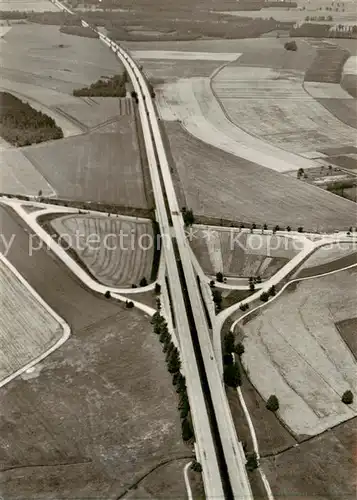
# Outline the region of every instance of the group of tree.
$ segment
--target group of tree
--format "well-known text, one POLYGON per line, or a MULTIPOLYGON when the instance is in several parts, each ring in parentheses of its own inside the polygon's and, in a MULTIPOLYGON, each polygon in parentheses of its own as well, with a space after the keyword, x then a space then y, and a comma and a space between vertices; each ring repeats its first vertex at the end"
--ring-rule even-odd
POLYGON ((89 38, 99 38, 99 35, 88 27, 81 26, 65 25, 60 27, 60 32, 65 34, 72 35, 89 38))
POLYGON ((223 371, 224 383, 229 387, 235 388, 241 385, 241 375, 240 370, 239 363, 235 361, 234 354, 236 354, 240 357, 244 352, 244 345, 240 342, 236 344, 235 341, 235 337, 233 332, 229 332, 225 334, 223 341, 223 371))
POLYGON ((99 97, 125 97, 126 93, 126 84, 128 77, 125 70, 121 75, 115 75, 111 77, 104 79, 100 79, 96 82, 87 87, 82 88, 73 90, 73 95, 76 96, 99 97))
POLYGON ((260 296, 260 300, 264 302, 267 302, 271 296, 275 296, 276 294, 276 289, 274 285, 272 285, 268 290, 267 292, 263 292, 260 296))
POLYGON ((159 340, 163 347, 163 352, 165 353, 167 366, 169 372, 172 376, 172 380, 179 398, 178 408, 180 413, 182 438, 185 442, 194 439, 194 434, 186 385, 185 378, 180 372, 181 366, 180 356, 177 348, 172 341, 167 324, 163 316, 162 316, 158 310, 153 316, 151 321, 154 331, 158 335, 159 340))
POLYGON ((1 108, 0 119, 0 134, 5 140, 14 145, 19 147, 50 140, 63 138, 63 133, 61 128, 57 126, 55 122, 52 118, 45 114, 32 108, 29 104, 22 101, 18 98, 7 92, 0 92, 0 104, 1 108))
POLYGON ((215 305, 216 312, 219 312, 222 308, 222 293, 213 286, 211 286, 212 294, 212 298, 215 305))
POLYGON ((192 209, 188 209, 185 207, 183 207, 182 210, 182 214, 185 226, 188 227, 188 226, 192 226, 194 222, 194 215, 192 209))
POLYGON ((298 48, 296 43, 293 39, 292 41, 289 41, 284 44, 284 48, 289 51, 297 51, 298 48))

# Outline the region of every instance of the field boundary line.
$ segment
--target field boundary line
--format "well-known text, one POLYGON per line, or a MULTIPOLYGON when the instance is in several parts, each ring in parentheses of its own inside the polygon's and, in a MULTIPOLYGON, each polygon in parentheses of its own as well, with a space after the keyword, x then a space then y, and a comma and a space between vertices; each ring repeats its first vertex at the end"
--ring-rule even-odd
POLYGON ((5 385, 40 362, 66 342, 70 336, 71 331, 69 326, 45 301, 25 279, 13 265, 8 260, 1 252, 0 254, 0 260, 14 275, 31 294, 46 310, 55 320, 60 326, 63 332, 61 338, 46 351, 4 379, 0 381, 0 387, 5 385))

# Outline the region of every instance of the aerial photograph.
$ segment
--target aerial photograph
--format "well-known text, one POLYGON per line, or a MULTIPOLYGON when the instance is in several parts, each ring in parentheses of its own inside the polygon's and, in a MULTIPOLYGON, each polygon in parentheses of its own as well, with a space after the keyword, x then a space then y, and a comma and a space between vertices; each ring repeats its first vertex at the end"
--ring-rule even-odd
POLYGON ((0 0, 0 500, 354 500, 357 496, 357 0, 0 0))

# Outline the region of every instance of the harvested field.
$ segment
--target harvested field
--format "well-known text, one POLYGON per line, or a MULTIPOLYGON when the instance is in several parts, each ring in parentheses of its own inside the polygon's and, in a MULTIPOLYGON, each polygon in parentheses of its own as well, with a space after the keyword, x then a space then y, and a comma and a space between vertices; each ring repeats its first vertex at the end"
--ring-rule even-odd
POLYGON ((353 253, 349 253, 343 256, 322 264, 317 264, 314 266, 303 268, 296 273, 293 278, 301 278, 318 276, 329 272, 343 269, 347 267, 352 266, 357 264, 357 253, 355 250, 353 253))
MULTIPOLYGON (((194 136, 209 144, 247 160, 256 162, 270 169, 283 172, 301 168, 309 168, 313 165, 312 161, 278 148, 248 133, 234 125, 227 117, 212 91, 209 78, 190 78, 181 80, 177 82, 164 84, 156 86, 156 100, 161 118, 168 121, 180 121, 185 129, 194 136)), ((249 107, 249 116, 251 120, 251 112, 249 107)))
MULTIPOLYGON (((325 98, 316 98, 317 102, 323 106, 339 120, 347 125, 351 127, 357 128, 357 104, 356 99, 347 99, 325 98)), ((356 81, 357 84, 357 78, 356 81)))
POLYGON ((102 76, 111 76, 121 71, 122 67, 115 55, 97 40, 67 35, 60 32, 58 26, 26 25, 15 25, 3 38, 8 43, 2 44, 1 54, 2 60, 2 77, 20 84, 30 84, 42 88, 49 89, 67 94, 71 94, 74 89, 80 86, 84 86, 97 80, 102 76))
POLYGON ((64 333, 62 326, 38 298, 13 271, 4 260, 0 258, 0 300, 1 306, 0 329, 0 386, 9 377, 45 353, 59 341, 64 333))
POLYGON ((340 83, 342 71, 345 63, 349 56, 349 51, 339 46, 332 43, 318 40, 319 41, 310 41, 311 45, 317 49, 317 54, 311 65, 306 72, 305 77, 305 81, 310 82, 340 83))
MULTIPOLYGON (((177 400, 157 337, 153 334, 148 319, 134 309, 128 310, 116 303, 86 291, 66 268, 44 249, 34 252, 30 258, 27 251, 29 236, 7 212, 1 209, 1 228, 6 239, 16 233, 16 243, 11 248, 8 258, 40 294, 45 297, 50 306, 71 325, 72 335, 66 343, 40 364, 27 380, 17 379, 1 389, 0 428, 0 444, 2 448, 0 486, 2 495, 7 499, 70 500, 81 498, 115 500, 151 470, 166 460, 191 456, 191 452, 181 441, 179 415, 176 408, 177 400)), ((183 480, 182 470, 178 479, 171 468, 173 484, 183 480)))
POLYGON ((327 245, 319 248, 305 261, 299 269, 299 273, 303 269, 314 267, 330 263, 338 259, 348 256, 357 252, 357 247, 356 243, 349 243, 339 243, 327 245))
POLYGON ((337 323, 355 316, 357 298, 355 289, 356 279, 356 270, 349 270, 291 285, 282 295, 262 310, 260 314, 243 326, 245 353, 242 361, 249 372, 250 380, 266 401, 271 394, 276 394, 280 403, 279 415, 296 436, 312 436, 353 417, 356 413, 356 404, 348 406, 341 402, 341 397, 345 390, 351 390, 356 395, 356 374, 357 362, 342 339, 336 327, 337 323))
POLYGON ((225 277, 241 277, 260 276, 264 279, 269 278, 298 253, 294 248, 293 241, 280 236, 251 234, 246 232, 240 232, 234 229, 230 230, 218 228, 214 230, 208 228, 206 229, 196 226, 194 236, 190 241, 191 246, 205 273, 212 275, 222 271, 225 277))
MULTIPOLYGON (((303 74, 292 70, 277 70, 261 67, 226 66, 213 78, 213 89, 218 98, 232 121, 243 130, 276 146, 297 153, 316 150, 330 145, 343 146, 356 144, 355 129, 341 122, 313 98, 318 91, 320 96, 321 89, 309 84, 306 93, 302 85, 303 74), (314 96, 309 95, 310 90, 314 96)), ((338 86, 338 91, 344 95, 344 91, 338 86)))
POLYGON ((154 238, 151 221, 143 221, 137 222, 133 219, 70 215, 54 219, 50 222, 57 234, 61 235, 65 242, 67 238, 72 248, 89 271, 100 283, 115 287, 129 287, 133 284, 138 284, 144 276, 150 283, 153 262, 154 246, 148 247, 154 238))
POLYGON ((25 156, 22 149, 11 148, 1 149, 0 160, 0 180, 1 192, 11 194, 37 195, 40 189, 45 197, 54 194, 53 189, 44 177, 39 173, 31 162, 25 156))
POLYGON ((237 158, 218 149, 211 147, 187 134, 177 123, 166 123, 165 127, 183 191, 186 198, 186 206, 193 209, 194 214, 212 217, 219 217, 249 223, 264 224, 297 227, 302 226, 307 230, 324 230, 347 229, 356 224, 356 217, 350 202, 291 177, 282 175, 241 158, 237 158))
POLYGON ((142 173, 139 149, 136 134, 136 127, 132 116, 122 116, 119 121, 106 126, 95 132, 79 136, 67 138, 50 144, 26 147, 22 150, 28 159, 35 164, 37 169, 53 186, 60 198, 87 201, 97 201, 132 207, 147 208, 147 204, 142 173))
POLYGON ((330 431, 276 456, 262 460, 262 465, 275 497, 281 500, 301 499, 338 500, 354 500, 356 490, 356 443, 355 438, 356 418, 337 427, 330 431))
POLYGON ((199 65, 196 61, 187 60, 140 60, 143 64, 144 72, 153 84, 159 84, 163 82, 174 81, 178 80, 180 78, 209 77, 221 64, 216 61, 208 60, 200 61, 199 65))

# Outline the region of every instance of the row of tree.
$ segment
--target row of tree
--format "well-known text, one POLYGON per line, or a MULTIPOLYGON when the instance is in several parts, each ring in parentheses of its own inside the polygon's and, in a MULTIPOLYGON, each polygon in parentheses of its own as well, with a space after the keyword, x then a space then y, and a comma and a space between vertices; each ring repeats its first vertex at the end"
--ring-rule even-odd
POLYGON ((49 140, 58 139, 63 137, 63 133, 61 128, 57 126, 55 122, 52 118, 45 114, 32 108, 28 103, 22 101, 18 98, 7 92, 0 92, 0 103, 1 107, 0 120, 0 135, 7 141, 16 146, 24 146, 49 140))
MULTIPOLYGON (((162 316, 158 310, 153 316, 151 321, 154 331, 158 335, 159 340, 163 347, 163 351, 166 355, 166 361, 168 370, 172 376, 172 382, 176 389, 179 399, 178 408, 180 413, 182 437, 185 442, 192 440, 194 438, 194 434, 186 385, 185 378, 180 372, 181 364, 179 353, 177 348, 172 341, 167 324, 163 316, 162 316)), ((159 300, 157 305, 160 307, 159 300)))
POLYGON ((88 87, 73 90, 73 95, 76 96, 99 97, 125 97, 126 93, 126 83, 128 80, 128 76, 126 70, 120 75, 115 75, 112 77, 105 79, 100 79, 88 87))

